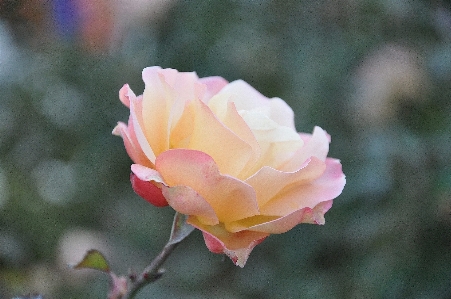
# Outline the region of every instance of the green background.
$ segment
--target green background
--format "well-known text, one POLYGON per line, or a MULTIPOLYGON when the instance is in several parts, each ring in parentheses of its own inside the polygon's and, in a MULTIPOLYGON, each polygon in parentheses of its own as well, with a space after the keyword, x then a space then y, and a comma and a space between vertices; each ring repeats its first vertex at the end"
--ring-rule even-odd
POLYGON ((155 65, 196 72, 200 77, 218 75, 230 80, 243 79, 267 96, 282 98, 294 109, 298 131, 311 132, 317 124, 333 136, 329 156, 341 159, 348 183, 326 216, 326 226, 302 224, 282 235, 273 235, 254 249, 244 269, 235 266, 226 258, 208 251, 198 230, 179 246, 165 265, 167 272, 163 278, 140 293, 141 298, 451 298, 451 12, 450 1, 365 0, 275 1, 175 1, 157 13, 154 7, 139 17, 127 12, 109 12, 114 25, 125 19, 128 25, 117 31, 107 47, 90 48, 77 32, 57 32, 51 3, 47 1, 0 1, 0 298, 41 292, 45 298, 105 298, 108 286, 106 277, 91 270, 70 271, 65 264, 78 262, 82 248, 93 246, 104 251, 116 273, 125 275, 129 269, 142 270, 159 251, 168 238, 173 212, 170 208, 154 208, 134 194, 129 183, 130 163, 121 139, 110 134, 116 122, 128 120, 128 110, 118 100, 118 90, 127 82, 138 95, 143 92, 141 72, 144 67, 155 65))

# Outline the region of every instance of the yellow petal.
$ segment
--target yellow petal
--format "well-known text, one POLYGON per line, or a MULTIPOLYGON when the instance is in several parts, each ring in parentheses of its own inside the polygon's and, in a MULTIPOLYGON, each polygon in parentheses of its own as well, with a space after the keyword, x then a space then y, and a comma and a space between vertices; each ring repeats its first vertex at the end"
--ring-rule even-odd
MULTIPOLYGON (((338 160, 327 158, 325 162, 326 168, 321 176, 315 180, 301 181, 288 186, 282 190, 273 198, 264 205, 260 207, 261 214, 265 215, 284 216, 301 209, 306 208, 313 208, 321 202, 328 201, 338 196, 342 191, 345 184, 345 179, 340 162, 338 160)), ((312 157, 309 164, 313 161, 320 161, 319 159, 312 157)), ((308 170, 308 165, 304 168, 308 170)))
POLYGON ((193 108, 194 120, 194 125, 189 145, 190 149, 198 150, 206 153, 213 158, 218 166, 221 173, 236 176, 241 172, 253 155, 253 150, 251 146, 240 138, 232 131, 221 123, 206 104, 198 100, 193 100, 191 104, 193 108))
POLYGON ((177 148, 188 148, 189 146, 193 130, 194 130, 194 106, 190 102, 186 102, 184 106, 183 112, 174 126, 170 133, 170 148, 174 149, 177 148))
POLYGON ((127 153, 134 163, 145 165, 153 168, 153 164, 148 160, 146 156, 143 152, 138 142, 134 131, 133 124, 132 120, 130 118, 128 126, 122 122, 118 122, 117 126, 114 128, 112 133, 123 138, 124 143, 127 153))
POLYGON ((163 194, 166 199, 171 207, 178 212, 182 214, 188 215, 192 215, 196 216, 198 220, 202 223, 206 225, 215 225, 219 223, 219 221, 213 209, 210 204, 195 191, 191 188, 186 186, 182 186, 168 187, 163 186, 162 189, 163 194))
MULTIPOLYGON (((248 179, 245 181, 256 191, 259 207, 264 207, 268 201, 269 201, 284 190, 288 190, 290 188, 301 188, 300 185, 307 184, 321 176, 326 168, 325 163, 320 160, 313 157, 304 167, 294 172, 283 172, 270 167, 264 167, 248 179)), ((268 215, 280 215, 278 214, 265 214, 268 215)))
POLYGON ((247 165, 243 170, 242 174, 237 177, 244 178, 243 174, 246 175, 246 171, 249 171, 250 169, 256 162, 260 157, 261 152, 259 144, 256 138, 246 122, 244 120, 238 112, 235 106, 235 103, 228 101, 227 97, 219 95, 212 98, 208 105, 224 125, 231 130, 242 140, 248 144, 252 149, 252 155, 247 165))
MULTIPOLYGON (((147 68, 143 70, 143 79, 145 83, 145 89, 143 94, 142 107, 142 114, 141 114, 143 129, 146 138, 156 156, 169 148, 169 143, 168 139, 169 131, 168 125, 170 109, 175 98, 175 94, 164 80, 164 76, 159 73, 160 69, 154 67, 152 68, 147 68)), ((172 70, 165 70, 165 74, 170 74, 172 70)))
POLYGON ((210 156, 200 151, 181 149, 173 149, 165 152, 158 156, 156 162, 156 168, 163 178, 166 183, 170 186, 187 186, 194 190, 212 206, 218 218, 222 222, 229 222, 253 216, 259 213, 254 191, 251 186, 237 179, 227 175, 223 175, 218 171, 218 167, 210 156))
POLYGON ((256 216, 246 219, 231 223, 226 224, 226 229, 231 232, 236 232, 244 230, 256 231, 261 232, 273 234, 279 234, 284 233, 290 230, 297 225, 302 222, 305 211, 303 210, 297 210, 287 215, 282 217, 266 216, 256 216))
POLYGON ((143 129, 142 108, 142 96, 136 97, 130 88, 128 92, 128 96, 130 99, 130 116, 133 126, 134 131, 139 145, 144 153, 151 163, 155 163, 155 154, 146 138, 145 133, 143 129))

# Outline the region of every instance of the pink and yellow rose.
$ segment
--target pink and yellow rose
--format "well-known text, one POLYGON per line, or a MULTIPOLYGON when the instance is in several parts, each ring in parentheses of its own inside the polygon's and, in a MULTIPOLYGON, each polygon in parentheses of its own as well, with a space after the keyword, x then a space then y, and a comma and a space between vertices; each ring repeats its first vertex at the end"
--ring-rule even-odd
POLYGON ((332 207, 332 200, 340 194, 345 184, 345 177, 339 160, 327 157, 331 137, 319 127, 315 127, 312 134, 296 133, 293 110, 280 98, 268 99, 244 81, 239 80, 229 83, 221 77, 198 78, 196 74, 157 67, 150 67, 143 70, 142 76, 145 84, 144 95, 136 96, 127 84, 119 91, 119 98, 130 110, 128 125, 120 121, 112 132, 122 137, 128 154, 135 164, 131 166, 131 182, 136 193, 157 207, 169 205, 176 211, 189 216, 188 223, 202 231, 206 245, 211 252, 227 254, 237 266, 244 266, 252 249, 270 235, 284 233, 300 223, 324 224, 324 214, 332 207))

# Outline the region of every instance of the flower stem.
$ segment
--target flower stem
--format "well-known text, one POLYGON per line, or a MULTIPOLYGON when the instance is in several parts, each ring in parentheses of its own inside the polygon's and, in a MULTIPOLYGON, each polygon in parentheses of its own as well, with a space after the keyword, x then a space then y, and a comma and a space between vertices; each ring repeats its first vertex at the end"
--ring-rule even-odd
POLYGON ((157 257, 153 260, 149 266, 147 266, 139 276, 131 281, 127 292, 122 299, 131 299, 145 286, 159 279, 163 275, 164 271, 161 267, 169 256, 177 246, 180 243, 174 243, 168 242, 164 247, 157 257))

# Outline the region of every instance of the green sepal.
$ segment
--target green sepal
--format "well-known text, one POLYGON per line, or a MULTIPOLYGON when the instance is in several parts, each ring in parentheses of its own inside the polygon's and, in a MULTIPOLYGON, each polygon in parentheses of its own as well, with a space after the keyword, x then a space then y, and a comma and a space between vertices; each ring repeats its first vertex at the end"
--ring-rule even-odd
POLYGON ((195 228, 186 222, 189 216, 181 214, 177 212, 176 213, 174 217, 170 238, 167 245, 179 243, 180 242, 190 234, 194 229, 195 228))

